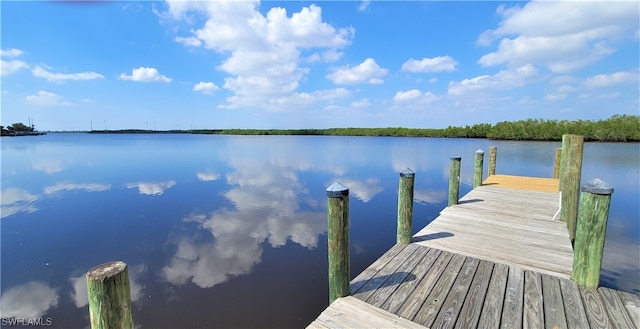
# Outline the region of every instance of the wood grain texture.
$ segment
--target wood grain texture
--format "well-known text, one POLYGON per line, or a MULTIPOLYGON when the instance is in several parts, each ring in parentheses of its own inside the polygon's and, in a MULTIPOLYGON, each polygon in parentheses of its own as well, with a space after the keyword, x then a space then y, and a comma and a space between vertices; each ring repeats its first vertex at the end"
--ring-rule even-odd
POLYGON ((524 291, 524 270, 514 266, 509 266, 509 270, 502 314, 501 329, 514 329, 522 327, 523 303, 524 291))
POLYGON ((559 278, 558 281, 559 281, 562 295, 562 300, 568 328, 589 328, 589 323, 578 286, 574 282, 567 279, 559 278))
POLYGON ((614 290, 603 287, 599 287, 598 291, 602 297, 603 303, 605 307, 611 323, 613 328, 620 329, 632 328, 635 326, 628 313, 627 312, 619 294, 614 290))
POLYGON ((465 261, 465 257, 454 254, 451 261, 448 265, 447 268, 436 283, 430 293, 415 316, 413 317, 413 321, 426 326, 430 327, 437 315, 444 301, 460 271, 465 261))
POLYGON ((554 277, 543 275, 542 278, 542 284, 544 312, 544 327, 551 329, 567 329, 567 321, 566 319, 559 279, 554 277))
POLYGON ((370 279, 382 268, 399 253, 408 246, 404 244, 396 244, 391 248, 362 272, 351 281, 350 285, 352 294, 358 292, 363 285, 370 279))
MULTIPOLYGON (((440 250, 421 247, 420 251, 426 254, 421 260, 412 273, 416 276, 414 280, 401 283, 399 287, 394 291, 380 307, 393 313, 396 313, 414 291, 416 287, 423 279, 428 272, 434 265, 442 252, 440 250)), ((446 262, 451 258, 449 257, 446 262)))
POLYGON ((640 296, 626 292, 622 291, 617 291, 623 304, 628 313, 631 320, 634 324, 635 328, 640 328, 640 296))
POLYGON ((458 316, 455 327, 459 329, 474 328, 477 326, 481 313, 483 305, 493 270, 494 263, 482 260, 481 260, 468 292, 467 297, 458 316))
POLYGON ((509 266, 502 264, 495 264, 490 283, 487 292, 482 311, 478 325, 478 328, 486 328, 488 329, 499 328, 501 322, 503 306, 508 276, 509 266))
POLYGON ((607 314, 606 309, 597 290, 593 289, 584 288, 580 288, 580 292, 581 296, 587 316, 591 328, 613 328, 610 322, 607 314))
POLYGON ((531 329, 544 328, 543 290, 542 292, 542 279, 540 274, 532 271, 525 271, 524 280, 524 294, 523 317, 523 328, 531 329))
POLYGON ((424 329, 425 327, 368 304, 353 297, 349 296, 348 297, 340 298, 333 302, 328 308, 324 310, 316 320, 310 324, 307 328, 393 328, 401 329, 405 328, 424 329))
POLYGON ((468 292, 472 281, 476 273, 480 260, 473 258, 467 258, 443 304, 436 318, 430 326, 432 328, 444 329, 445 328, 453 328, 456 322, 467 297, 468 292))

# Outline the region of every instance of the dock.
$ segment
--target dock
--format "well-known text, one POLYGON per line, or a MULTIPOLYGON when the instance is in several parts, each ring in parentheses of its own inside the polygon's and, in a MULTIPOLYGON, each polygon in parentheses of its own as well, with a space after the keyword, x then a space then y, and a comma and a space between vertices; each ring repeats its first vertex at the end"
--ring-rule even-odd
POLYGON ((499 175, 491 175, 456 203, 444 209, 435 220, 412 236, 411 242, 396 244, 349 283, 350 295, 335 299, 307 328, 584 328, 640 328, 640 295, 602 287, 586 287, 573 281, 574 251, 566 222, 557 221, 561 204, 558 179, 499 175))

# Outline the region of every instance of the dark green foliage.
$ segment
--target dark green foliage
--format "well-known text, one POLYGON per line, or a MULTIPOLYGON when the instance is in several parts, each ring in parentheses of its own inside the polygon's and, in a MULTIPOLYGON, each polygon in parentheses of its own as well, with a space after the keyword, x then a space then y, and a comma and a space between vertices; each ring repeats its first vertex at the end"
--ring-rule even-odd
POLYGON ((640 141, 640 115, 615 115, 608 119, 596 121, 588 121, 580 120, 576 121, 535 119, 530 119, 511 122, 500 122, 493 125, 487 123, 461 127, 450 126, 442 129, 408 128, 397 127, 377 128, 356 128, 352 127, 344 128, 314 129, 209 129, 161 131, 129 129, 125 130, 103 131, 92 131, 92 133, 183 133, 206 134, 241 135, 313 135, 336 136, 378 136, 401 137, 431 137, 454 138, 484 138, 504 140, 532 140, 561 141, 564 134, 574 134, 584 136, 584 141, 640 141))

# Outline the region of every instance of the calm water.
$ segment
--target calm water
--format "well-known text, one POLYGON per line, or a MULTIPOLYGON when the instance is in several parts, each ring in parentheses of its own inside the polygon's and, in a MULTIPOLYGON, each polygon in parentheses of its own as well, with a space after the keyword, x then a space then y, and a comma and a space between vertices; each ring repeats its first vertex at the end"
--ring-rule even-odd
MULTIPOLYGON (((327 304, 326 187, 337 180, 351 188, 351 229, 352 277, 394 244, 398 173, 407 166, 416 171, 414 232, 429 223, 446 205, 449 155, 463 155, 461 195, 471 190, 473 154, 476 149, 498 145, 498 173, 549 177, 553 171, 553 159, 558 142, 507 142, 461 139, 260 136, 50 134, 42 137, 2 138, 1 283, 1 317, 50 317, 55 328, 87 328, 88 311, 84 273, 96 264, 123 259, 130 267, 135 324, 142 328, 262 327, 266 328, 305 327, 327 304)), ((585 145, 583 182, 599 177, 614 186, 604 260, 602 285, 640 293, 640 258, 639 193, 640 144, 611 144, 589 143, 585 145)))

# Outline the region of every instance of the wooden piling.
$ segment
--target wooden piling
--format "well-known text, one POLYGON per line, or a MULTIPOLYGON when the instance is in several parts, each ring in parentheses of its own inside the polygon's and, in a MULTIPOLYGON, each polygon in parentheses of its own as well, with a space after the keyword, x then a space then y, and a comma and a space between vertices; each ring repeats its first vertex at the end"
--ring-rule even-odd
POLYGON ((453 156, 449 159, 451 159, 449 182, 448 206, 450 206, 458 204, 459 196, 460 173, 461 161, 461 156, 453 156))
POLYGON ((589 288, 598 288, 604 247, 611 196, 613 192, 613 188, 597 178, 582 187, 574 249, 573 275, 572 278, 576 284, 589 288))
POLYGON ((558 179, 559 179, 560 167, 561 162, 562 148, 557 148, 556 150, 554 164, 554 171, 553 178, 558 179))
POLYGON ((474 177, 473 188, 475 188, 482 185, 483 175, 483 171, 484 151, 480 149, 475 152, 474 173, 474 177))
POLYGON ((415 173, 409 168, 407 168, 400 173, 398 201, 397 230, 397 243, 407 244, 411 242, 412 232, 413 199, 414 193, 414 187, 415 173))
POLYGON ((87 290, 89 305, 90 321, 92 329, 133 329, 133 324, 131 308, 130 286, 127 265, 123 262, 117 261, 99 265, 93 268, 86 273, 87 283, 87 290))
POLYGON ((561 194, 561 213, 560 220, 566 222, 571 241, 575 241, 576 228, 576 224, 578 213, 578 206, 582 165, 584 137, 579 135, 563 135, 561 163, 559 177, 559 187, 561 194))
POLYGON ((328 243, 329 279, 329 302, 331 303, 338 298, 350 295, 350 265, 349 242, 349 191, 347 187, 337 182, 327 188, 327 198, 328 243))
POLYGON ((496 165, 497 151, 497 147, 492 145, 489 149, 489 160, 488 175, 495 175, 496 173, 496 165))

